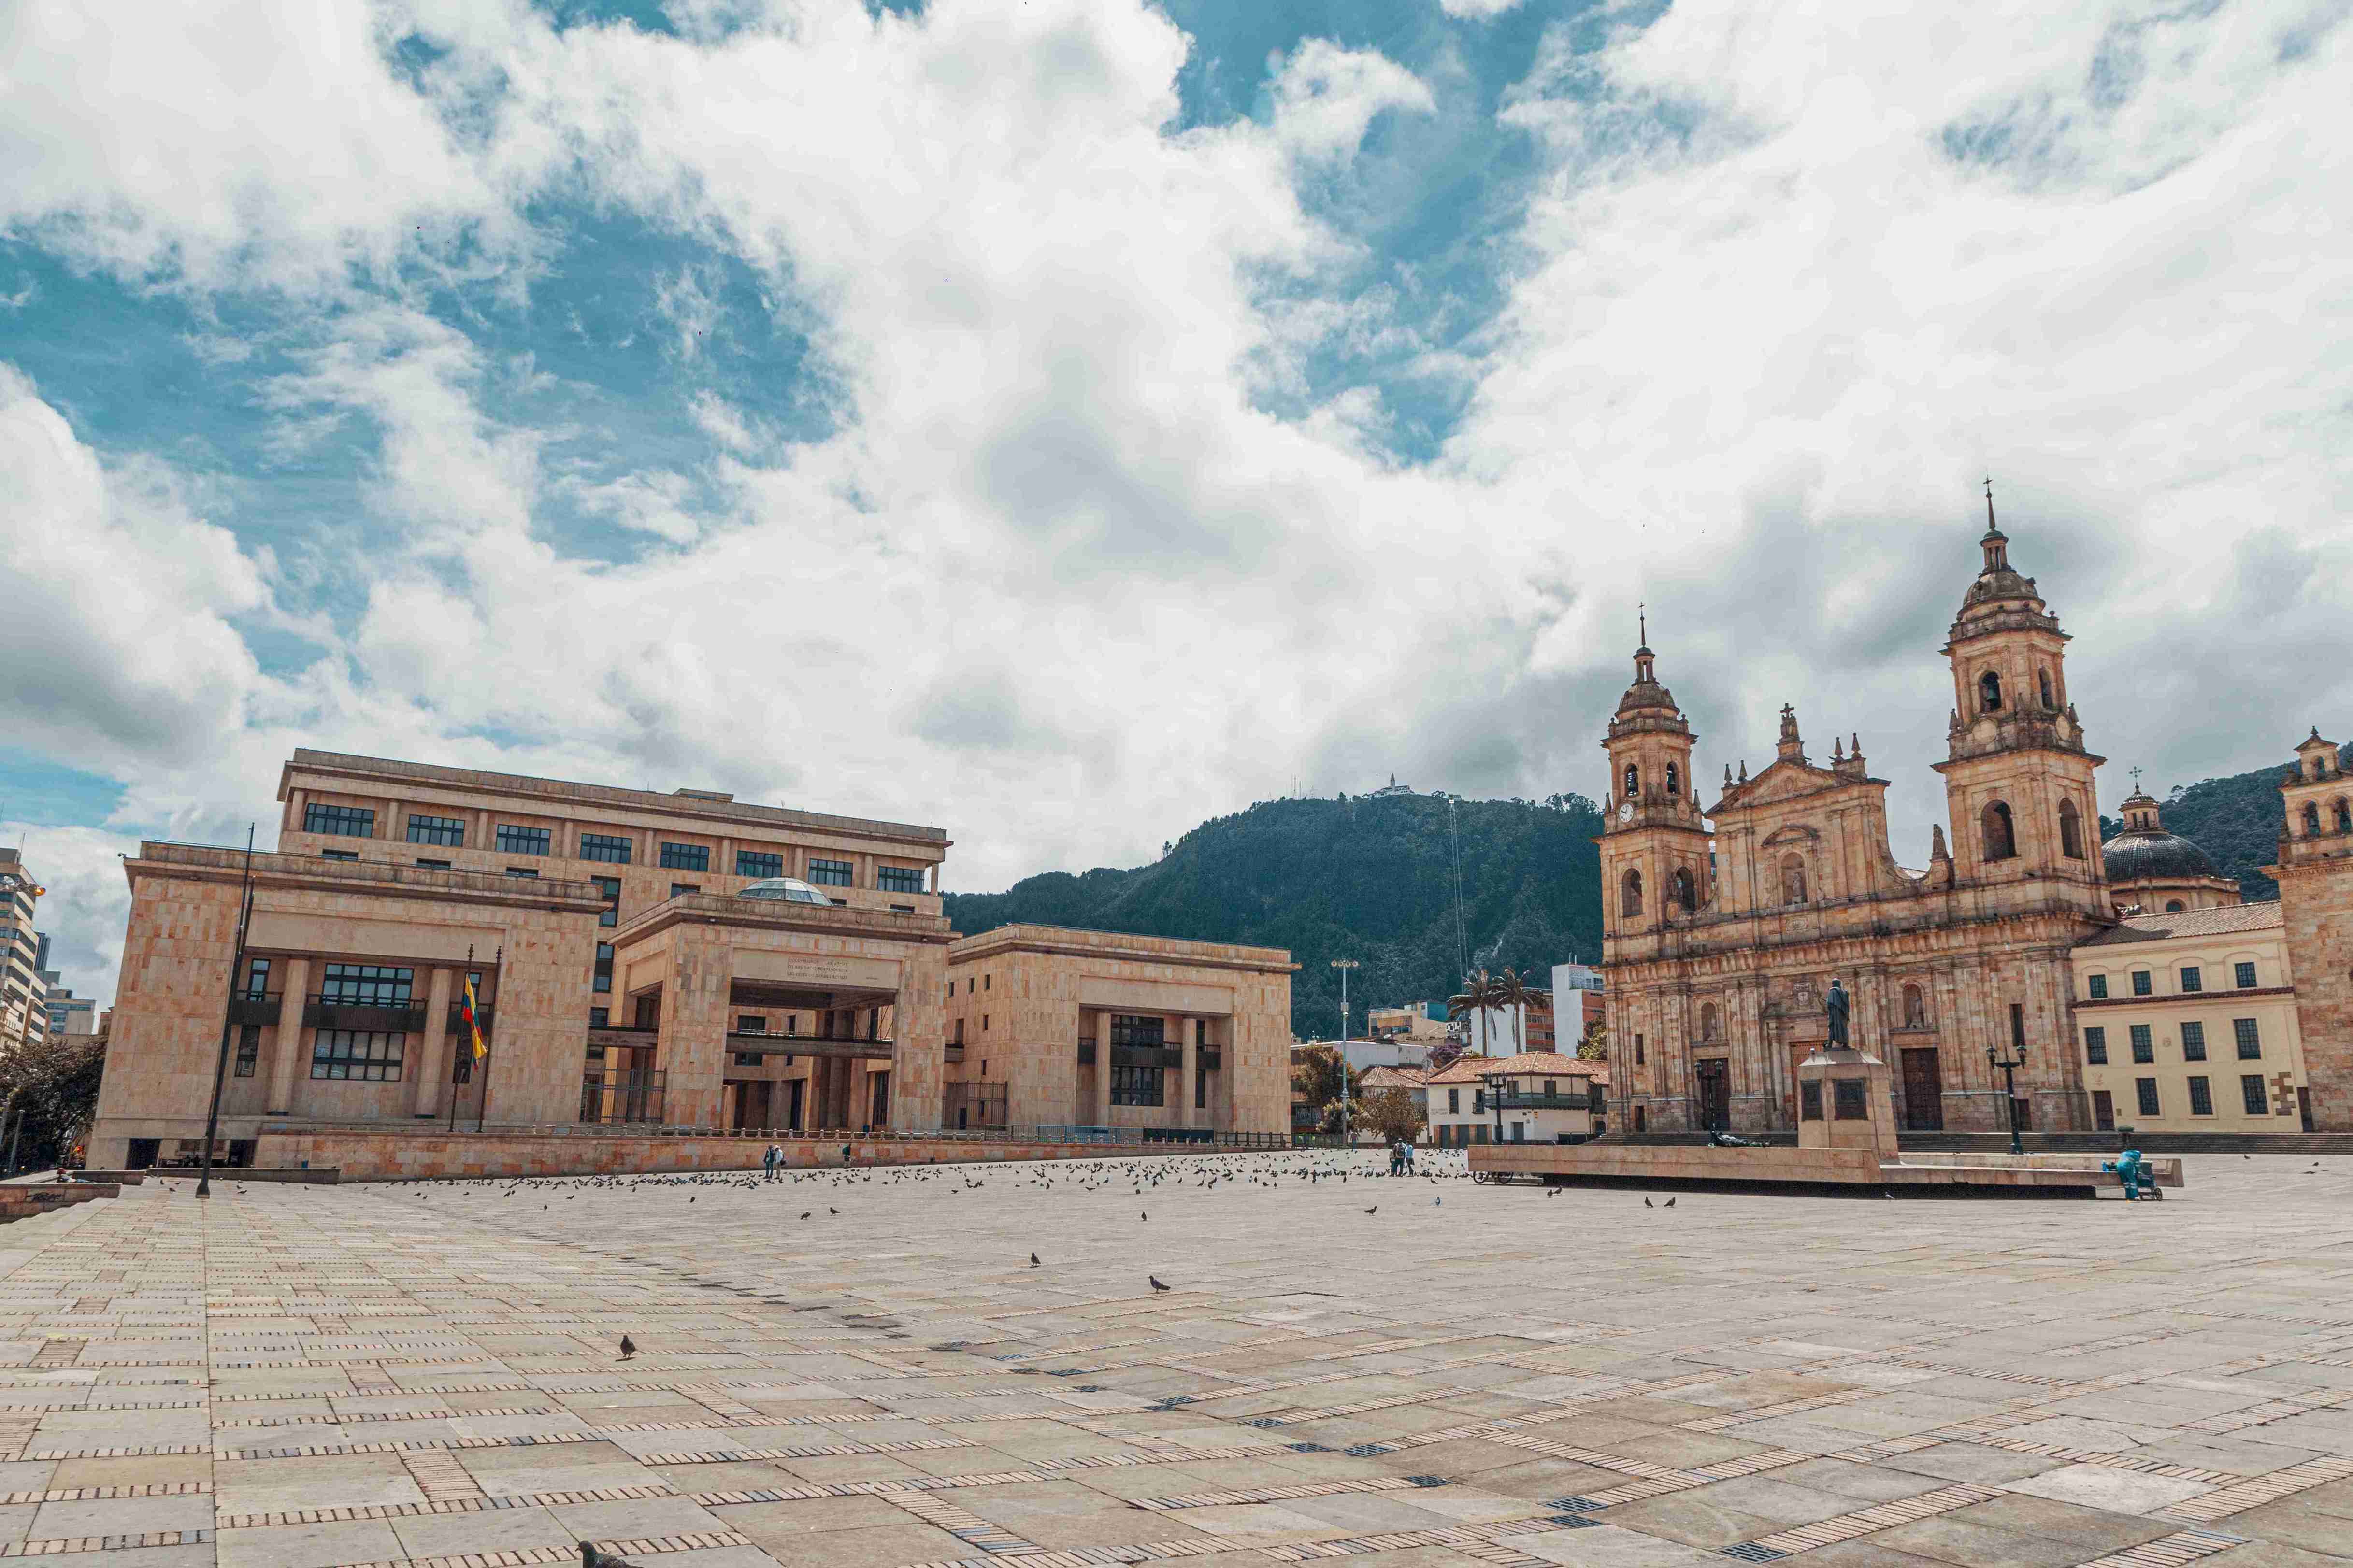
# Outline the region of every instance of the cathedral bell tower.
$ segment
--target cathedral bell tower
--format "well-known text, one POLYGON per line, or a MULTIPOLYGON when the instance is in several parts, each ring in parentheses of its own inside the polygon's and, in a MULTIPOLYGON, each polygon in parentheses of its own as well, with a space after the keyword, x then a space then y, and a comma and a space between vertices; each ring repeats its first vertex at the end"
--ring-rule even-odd
POLYGON ((1673 921, 1689 919, 1711 900, 1709 833, 1699 807, 1693 774, 1694 734, 1669 690, 1658 682, 1643 622, 1644 643, 1634 653, 1635 679, 1619 703, 1603 743, 1609 759, 1610 783, 1604 797, 1605 830, 1599 837, 1606 949, 1618 949, 1623 940, 1657 932, 1673 921))
POLYGON ((1996 524, 1988 484, 1988 529, 1978 542, 1984 561, 1948 633, 1945 648, 1955 682, 1947 760, 1934 766, 1946 779, 1957 879, 1982 885, 2038 879, 2055 884, 2054 895, 2095 919, 2112 919, 2098 840, 2094 771, 2105 759, 2089 752, 2065 684, 2064 650, 2069 638, 2040 597, 2033 579, 2016 573, 2008 557, 2008 540, 1996 524))

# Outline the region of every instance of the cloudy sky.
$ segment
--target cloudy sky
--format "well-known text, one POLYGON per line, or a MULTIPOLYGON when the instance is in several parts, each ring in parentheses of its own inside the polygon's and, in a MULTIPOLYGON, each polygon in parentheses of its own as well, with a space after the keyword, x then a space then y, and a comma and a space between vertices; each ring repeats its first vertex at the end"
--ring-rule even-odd
POLYGON ((1406 783, 1483 795, 1604 790, 1598 741, 1646 600, 1662 669, 1702 731, 1703 773, 1769 757, 1778 704, 1794 701, 1818 752, 1854 730, 1894 789, 1898 858, 1923 858, 1950 693, 1936 646, 1970 574, 1989 472, 2019 562, 2075 635, 2070 678, 2116 804, 2136 763, 2158 788, 2280 759, 2308 725, 2353 717, 2345 612, 2353 542, 2353 0, 396 0, 139 7, 135 26, 73 0, 19 0, 0 13, 0 819, 43 877, 68 984, 110 997, 126 898, 115 857, 144 836, 269 843, 276 766, 297 744, 738 796, 948 826, 951 888, 996 889, 1029 871, 1136 862, 1205 816, 1271 796, 1406 783))

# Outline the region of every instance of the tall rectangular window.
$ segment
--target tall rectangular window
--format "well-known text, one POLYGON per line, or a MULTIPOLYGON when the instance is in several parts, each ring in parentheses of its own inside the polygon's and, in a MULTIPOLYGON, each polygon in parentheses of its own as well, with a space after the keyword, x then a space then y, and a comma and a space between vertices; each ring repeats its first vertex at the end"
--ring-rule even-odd
POLYGON ((2093 1000, 2105 999, 2108 996, 2107 976, 2103 973, 2095 973, 2087 977, 2088 996, 2093 1000))
POLYGON ((2236 1018, 2232 1022, 2238 1058, 2243 1060, 2261 1059, 2262 1052, 2257 1020, 2253 1018, 2236 1018))
POLYGON ((854 867, 851 862, 820 858, 811 858, 808 881, 816 885, 849 887, 853 885, 854 867))
POLYGON ((2213 1112, 2210 1079, 2204 1076, 2190 1076, 2188 1080, 2190 1112, 2193 1116, 2211 1116, 2213 1112))
POLYGON ((1163 1069, 1159 1068, 1112 1067, 1111 1103, 1117 1105, 1158 1107, 1164 1103, 1163 1069))
POLYGON ((399 1081, 402 1074, 406 1034, 343 1030, 317 1030, 310 1075, 313 1079, 348 1079, 370 1081, 399 1081))
POLYGON ((2257 983, 2256 964, 2252 962, 2238 962, 2234 967, 2234 978, 2236 986, 2240 988, 2253 988, 2257 983))
POLYGON ((353 1005, 394 1007, 410 1005, 414 973, 410 967, 332 963, 324 966, 319 1000, 325 1003, 353 1005))
POLYGON ((596 944, 592 989, 596 994, 607 994, 612 990, 614 950, 611 944, 600 942, 596 944))
POLYGON ((2087 1064, 2105 1066, 2108 1060, 2105 1026, 2087 1026, 2084 1032, 2087 1064))
POLYGON ((245 996, 250 1000, 261 1000, 267 997, 272 962, 267 958, 256 958, 249 962, 245 996))
POLYGON ((501 823, 495 827, 495 847, 501 853, 547 856, 551 847, 551 830, 544 827, 534 827, 501 823))
POLYGON ((248 1025, 241 1026, 237 1042, 234 1070, 234 1076, 240 1078, 256 1077, 260 1033, 260 1026, 248 1025))
POLYGON ((374 809, 311 802, 305 808, 303 827, 306 832, 326 835, 365 837, 374 837, 374 809))
POLYGON ((2146 1117, 2156 1117, 2161 1115, 2158 1082, 2154 1078, 2139 1078, 2135 1080, 2139 1115, 2146 1117))
MULTIPOLYGON (((589 1009, 589 1028, 601 1030, 609 1027, 609 1008, 606 1006, 594 1006, 589 1009)), ((590 1055, 601 1056, 603 1047, 590 1047, 590 1055)))
POLYGON ((1460 1114, 1460 1089, 1456 1088, 1449 1088, 1447 1091, 1447 1110, 1450 1114, 1460 1114))
POLYGON ((2179 968, 2179 990, 2186 994, 2202 992, 2202 974, 2200 966, 2185 965, 2179 968))
POLYGON ((924 871, 920 868, 887 866, 879 867, 877 874, 877 887, 881 890, 906 893, 920 893, 924 891, 924 871))
POLYGON ((683 869, 701 872, 709 870, 711 851, 708 846, 662 842, 659 850, 659 863, 664 868, 683 869))
POLYGON ((463 847, 465 840, 465 823, 459 818, 411 814, 406 819, 406 842, 455 847, 463 847))
POLYGON ((2023 1010, 2022 1004, 2012 1003, 2008 1005, 2012 1047, 2022 1059, 2026 1047, 2023 1010))
POLYGON ((2152 1032, 2150 1026, 2139 1024, 2129 1025, 2129 1033, 2132 1060, 2137 1064, 2150 1064, 2154 1062, 2152 1032))
POLYGON ((2152 994, 2153 985, 2152 973, 2147 971, 2133 971, 2130 976, 2132 995, 2144 996, 2152 994))
POLYGON ((608 906, 599 914, 598 926, 608 928, 617 925, 618 904, 621 892, 621 881, 617 879, 596 878, 591 879, 607 900, 608 906))
POLYGON ((2269 1104, 2263 1078, 2258 1074, 2242 1075, 2242 1103, 2245 1113, 2251 1116, 2264 1116, 2269 1114, 2269 1104))
POLYGON ((775 879, 784 875, 784 859, 780 853, 738 850, 736 857, 734 875, 758 879, 775 879))
POLYGON ((2180 1036, 2185 1061, 2203 1061, 2208 1059, 2201 1022, 2185 1021, 2180 1024, 2180 1036))
POLYGON ((634 841, 628 837, 593 834, 583 831, 579 837, 579 858, 584 860, 621 864, 631 863, 634 841))

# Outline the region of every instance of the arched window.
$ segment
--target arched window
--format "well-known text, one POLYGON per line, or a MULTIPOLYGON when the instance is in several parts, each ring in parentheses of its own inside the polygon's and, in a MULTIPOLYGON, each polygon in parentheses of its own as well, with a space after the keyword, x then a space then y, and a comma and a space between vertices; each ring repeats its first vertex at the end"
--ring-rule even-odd
POLYGON ((2305 833, 2308 836, 2317 836, 2321 830, 2321 821, 2316 803, 2308 802, 2304 805, 2303 818, 2305 833))
POLYGON ((2058 705, 2055 700, 2053 685, 2049 670, 2045 668, 2037 669, 2042 706, 2047 710, 2056 710, 2058 705))
POLYGON ((1695 911, 1696 902, 1694 880, 1689 869, 1679 868, 1672 875, 1672 892, 1674 902, 1686 912, 1695 911))
POLYGON ((1638 766, 1630 763, 1623 769, 1623 798, 1630 800, 1635 799, 1640 794, 1640 778, 1638 766))
POLYGON ((2339 833, 2353 833, 2353 805, 2349 805, 2347 800, 2340 798, 2334 803, 2336 830, 2339 833))
POLYGON ((2073 802, 2062 800, 2059 809, 2060 834, 2062 853, 2066 857, 2080 859, 2084 858, 2084 853, 2080 814, 2073 802))
POLYGON ((2001 684, 1999 674, 1989 669, 1981 675, 1978 681, 1981 710, 1991 711, 2000 710, 2002 705, 2001 684))
POLYGON ((1703 1005, 1701 1018, 1701 1036, 1703 1039, 1713 1040, 1719 1038, 1721 1031, 1721 1018, 1718 1007, 1714 1003, 1706 1003, 1703 1005))
POLYGON ((2165 912, 2170 913, 2179 912, 2184 912, 2186 907, 2183 901, 2179 900, 2172 900, 2167 901, 2165 912))
POLYGON ((1921 988, 1915 984, 1907 984, 1903 988, 1902 1000, 1904 1027, 1912 1028, 1925 1028, 1926 1025, 1925 1000, 1921 988))
POLYGON ((2015 858, 2017 852, 2011 812, 2006 804, 1997 801, 1989 804, 1981 813, 1982 858, 1989 862, 2015 858))
POLYGON ((1793 851, 1782 857, 1781 865, 1784 903, 1799 904, 1808 901, 1808 890, 1806 866, 1803 856, 1793 851))
POLYGON ((1629 869, 1621 879, 1621 917, 1631 919, 1642 914, 1642 894, 1641 879, 1639 871, 1629 869))
POLYGON ((1680 778, 1678 765, 1671 761, 1666 766, 1665 791, 1668 796, 1672 797, 1679 794, 1680 778))

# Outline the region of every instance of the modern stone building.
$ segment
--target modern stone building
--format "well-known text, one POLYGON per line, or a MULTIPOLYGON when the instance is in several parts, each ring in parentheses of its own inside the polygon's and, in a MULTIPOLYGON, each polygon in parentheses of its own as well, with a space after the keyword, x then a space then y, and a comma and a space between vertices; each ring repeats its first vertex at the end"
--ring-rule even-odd
MULTIPOLYGON (((657 793, 300 750, 281 773, 279 849, 252 857, 253 907, 244 957, 231 979, 247 857, 241 850, 150 842, 124 864, 133 898, 90 1161, 107 1168, 199 1148, 225 1018, 231 1046, 220 1135, 234 1156, 269 1130, 533 1128, 932 1131, 941 1126, 951 1065, 947 1014, 952 936, 936 888, 949 840, 943 829, 742 803, 716 792, 657 793), (485 1049, 478 1054, 462 1005, 470 980, 485 1049)), ((1210 1039, 1234 1043, 1217 1126, 1281 1126, 1282 1082, 1255 1070, 1261 1034, 1287 1040, 1288 958, 1257 951, 1064 932, 1064 944, 1108 942, 1145 984, 1134 1010, 1218 1022, 1210 1039), (1231 993, 1225 1013, 1209 1007, 1210 991, 1231 993)), ((1030 1084, 1031 1058, 1005 1058, 1025 1105, 1076 1106, 1030 1084)), ((1060 1031, 1065 1087, 1081 1051, 1074 1023, 1060 1031)), ((1025 958, 1025 983, 1046 984, 1025 958)))
POLYGON ((953 942, 948 955, 946 1126, 954 1128, 1043 1125, 1155 1130, 1166 1132, 1286 1133, 1290 1071, 1289 986, 1295 967, 1285 951, 1030 925, 1010 925, 953 942))
POLYGON ((2031 580, 2014 570, 1989 508, 1980 571, 1968 587, 1944 647, 1954 694, 1944 775, 1954 841, 1936 827, 1922 868, 1901 865, 1889 844, 1883 780, 1871 775, 1860 742, 1837 742, 1826 765, 1810 757, 1793 710, 1783 708, 1777 759, 1753 777, 1727 767, 1715 805, 1700 805, 1693 733, 1643 646, 1604 743, 1611 767, 1602 851, 1607 1013, 1618 1125, 1631 1131, 1796 1128, 1798 1065, 1828 1039, 1825 999, 1832 977, 1843 977, 1853 1002, 1852 1032, 1890 1061, 1904 1127, 1991 1131, 2009 1125, 2001 1078, 1988 1049, 2023 1054, 2016 1079, 2021 1121, 2032 1130, 2073 1130, 2093 1125, 2070 1017, 2072 948, 2116 921, 2095 837, 2094 756, 2066 690, 2065 636, 2031 580))
POLYGON ((45 984, 40 975, 42 938, 32 927, 37 901, 45 891, 25 867, 17 850, 0 847, 0 1056, 45 1037, 48 1026, 45 984))

